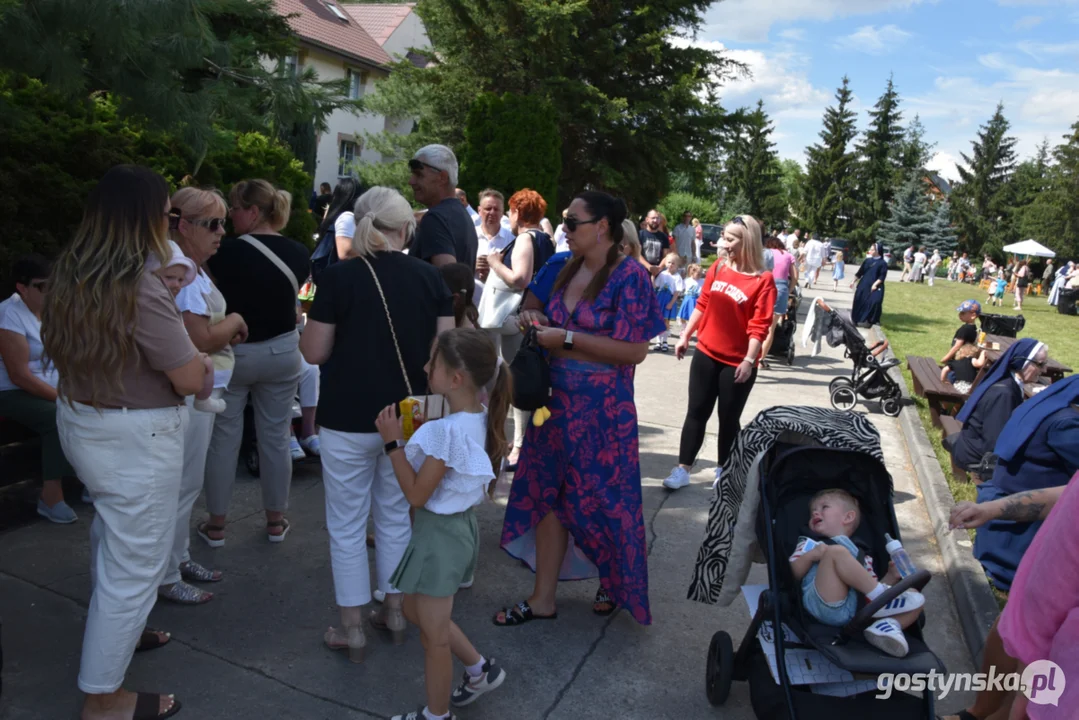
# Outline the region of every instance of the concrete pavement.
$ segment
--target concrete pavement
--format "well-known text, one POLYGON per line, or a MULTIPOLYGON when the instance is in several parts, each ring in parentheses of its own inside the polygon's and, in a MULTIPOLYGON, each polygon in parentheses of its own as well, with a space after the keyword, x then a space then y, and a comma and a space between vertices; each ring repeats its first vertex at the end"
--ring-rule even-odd
MULTIPOLYGON (((714 417, 693 485, 673 494, 660 485, 675 462, 688 385, 688 362, 655 353, 637 371, 636 392, 641 424, 641 458, 649 548, 650 594, 654 624, 644 629, 622 612, 604 620, 589 612, 596 582, 566 583, 560 589, 559 620, 509 629, 492 626, 493 612, 530 594, 532 574, 497 548, 505 499, 479 508, 482 547, 475 587, 458 593, 454 617, 483 654, 498 657, 509 674, 503 688, 459 713, 462 718, 569 719, 611 718, 752 718, 747 685, 736 683, 724 708, 712 709, 704 695, 704 662, 711 633, 723 628, 739 639, 750 621, 742 600, 725 609, 686 600, 686 592, 707 516, 716 448, 714 417)), ((387 638, 371 637, 366 664, 357 666, 322 647, 322 632, 336 622, 319 466, 298 466, 289 515, 294 528, 285 544, 270 545, 265 538, 257 485, 240 469, 227 547, 211 551, 196 536, 191 547, 196 560, 226 573, 211 603, 195 608, 158 603, 149 624, 174 633, 169 647, 134 657, 126 687, 176 693, 186 706, 179 718, 219 717, 240 720, 286 717, 340 719, 382 718, 417 707, 423 699, 422 648, 414 628, 403 647, 394 647, 387 638)), ((81 521, 69 527, 36 522, 0 535, 0 616, 3 620, 4 692, 0 705, 0 720, 76 717, 80 698, 75 686, 85 611, 89 598, 88 555, 89 508, 79 507, 81 521)), ((953 673, 973 671, 932 531, 897 420, 886 417, 874 406, 859 405, 881 432, 884 456, 896 483, 896 510, 915 563, 936 575, 927 588, 929 643, 953 673)), ((799 348, 794 368, 778 365, 760 374, 743 419, 746 423, 763 408, 781 404, 828 406, 827 383, 850 369, 839 348, 812 359, 799 348)), ((849 306, 851 292, 821 293, 836 306, 849 306)), ((763 567, 756 567, 750 582, 765 582, 763 567)), ((953 709, 968 698, 952 697, 942 707, 953 709)))

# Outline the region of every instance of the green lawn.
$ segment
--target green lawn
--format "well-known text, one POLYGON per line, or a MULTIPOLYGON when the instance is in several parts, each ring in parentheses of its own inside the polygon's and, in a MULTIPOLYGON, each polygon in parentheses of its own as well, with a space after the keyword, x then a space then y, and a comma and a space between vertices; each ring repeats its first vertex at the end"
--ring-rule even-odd
MULTIPOLYGON (((1014 297, 1006 296, 1003 308, 985 305, 986 293, 975 286, 954 283, 938 278, 934 287, 918 284, 887 282, 881 323, 896 356, 902 361, 901 368, 909 389, 916 402, 923 423, 956 500, 975 500, 975 489, 972 483, 955 481, 950 471, 950 459, 941 446, 941 431, 931 425, 926 400, 914 395, 909 371, 904 360, 908 354, 941 358, 951 345, 951 338, 960 324, 955 309, 962 301, 972 298, 983 304, 983 312, 1010 315, 1019 314, 1012 308, 1014 297)), ((1027 297, 1024 303, 1025 326, 1019 336, 1035 338, 1048 344, 1051 357, 1072 368, 1079 368, 1079 317, 1059 315, 1055 307, 1049 306, 1045 297, 1027 297)))

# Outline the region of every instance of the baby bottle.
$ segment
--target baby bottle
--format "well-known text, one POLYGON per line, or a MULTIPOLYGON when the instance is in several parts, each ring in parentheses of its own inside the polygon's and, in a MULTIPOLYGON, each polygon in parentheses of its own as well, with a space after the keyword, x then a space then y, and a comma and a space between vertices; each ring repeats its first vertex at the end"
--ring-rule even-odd
POLYGON ((900 576, 904 578, 914 573, 916 569, 909 555, 900 542, 901 541, 891 538, 889 534, 885 534, 885 538, 887 542, 886 549, 900 576))

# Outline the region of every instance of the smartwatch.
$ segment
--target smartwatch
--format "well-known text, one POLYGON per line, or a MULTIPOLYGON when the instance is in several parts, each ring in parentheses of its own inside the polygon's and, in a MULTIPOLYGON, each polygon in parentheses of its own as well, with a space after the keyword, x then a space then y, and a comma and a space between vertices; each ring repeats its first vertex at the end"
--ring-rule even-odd
POLYGON ((565 337, 563 344, 563 349, 571 352, 574 348, 574 331, 567 331, 565 337))
POLYGON ((398 449, 404 448, 405 444, 403 440, 398 439, 385 443, 384 448, 385 454, 389 455, 394 451, 398 449))

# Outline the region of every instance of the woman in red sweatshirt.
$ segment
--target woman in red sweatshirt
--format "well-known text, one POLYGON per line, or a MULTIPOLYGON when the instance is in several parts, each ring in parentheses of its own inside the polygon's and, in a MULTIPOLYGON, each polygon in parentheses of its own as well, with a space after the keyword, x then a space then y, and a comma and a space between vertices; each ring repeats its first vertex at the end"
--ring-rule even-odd
POLYGON ((697 331, 699 340, 690 366, 689 401, 680 441, 679 463, 663 483, 672 490, 689 485, 689 473, 704 440, 707 421, 718 401, 719 436, 717 483, 728 454, 740 429, 740 417, 756 378, 756 370, 763 343, 771 326, 776 290, 771 273, 765 270, 759 222, 744 214, 733 219, 724 229, 723 242, 727 247, 728 261, 714 263, 706 275, 696 307, 675 349, 678 359, 684 358, 690 339, 697 331))

